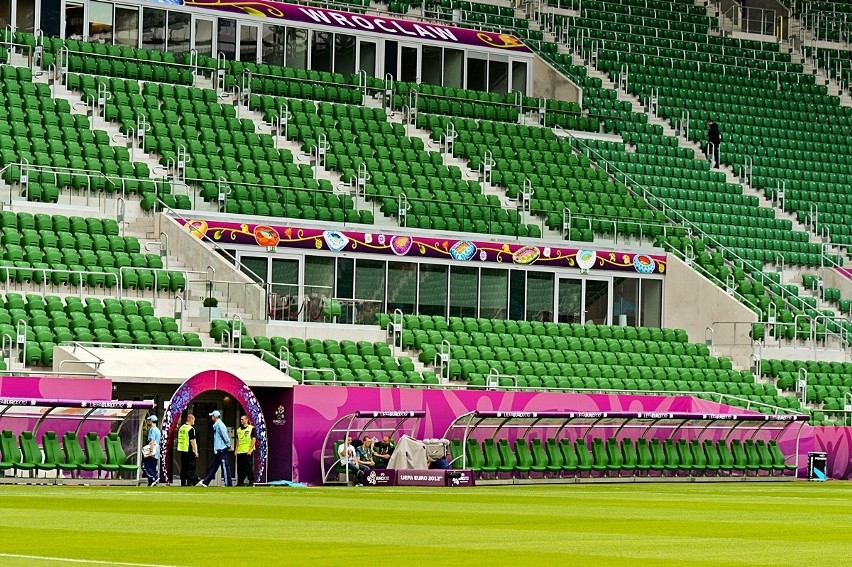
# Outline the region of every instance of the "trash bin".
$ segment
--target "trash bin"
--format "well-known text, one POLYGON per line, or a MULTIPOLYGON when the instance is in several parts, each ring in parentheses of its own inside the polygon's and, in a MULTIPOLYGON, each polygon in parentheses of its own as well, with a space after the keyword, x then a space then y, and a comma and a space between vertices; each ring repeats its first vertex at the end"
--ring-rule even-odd
POLYGON ((825 452, 809 452, 808 455, 807 468, 808 480, 819 481, 824 481, 827 477, 826 471, 827 465, 827 458, 825 452))

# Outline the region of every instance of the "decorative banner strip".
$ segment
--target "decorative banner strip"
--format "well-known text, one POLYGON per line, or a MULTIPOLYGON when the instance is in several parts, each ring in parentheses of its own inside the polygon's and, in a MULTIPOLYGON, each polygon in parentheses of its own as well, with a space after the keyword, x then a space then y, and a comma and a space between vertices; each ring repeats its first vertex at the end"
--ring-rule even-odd
POLYGON ((641 274, 666 274, 666 256, 623 252, 554 247, 390 234, 383 233, 345 232, 282 226, 251 225, 212 220, 194 220, 176 219, 188 231, 199 239, 206 236, 216 242, 258 246, 271 250, 277 247, 392 255, 411 258, 431 258, 461 262, 474 262, 521 265, 539 265, 551 267, 576 268, 582 272, 601 271, 637 272, 641 274))
POLYGON ((108 400, 82 400, 60 399, 32 398, 0 398, 0 406, 55 407, 107 409, 138 409, 151 410, 155 408, 154 401, 130 401, 108 400))
POLYGON ((807 421, 811 418, 806 414, 771 415, 758 413, 750 414, 714 414, 691 412, 625 412, 621 411, 611 412, 532 412, 507 411, 476 411, 475 415, 480 418, 521 419, 626 419, 657 420, 690 420, 713 421, 719 420, 738 421, 777 421, 784 422, 807 421))
POLYGON ((530 49, 514 36, 435 24, 429 24, 407 20, 330 10, 284 3, 271 0, 185 0, 182 5, 268 18, 289 22, 318 25, 351 31, 356 30, 404 39, 429 40, 438 42, 482 48, 508 50, 517 52, 530 53, 530 49))

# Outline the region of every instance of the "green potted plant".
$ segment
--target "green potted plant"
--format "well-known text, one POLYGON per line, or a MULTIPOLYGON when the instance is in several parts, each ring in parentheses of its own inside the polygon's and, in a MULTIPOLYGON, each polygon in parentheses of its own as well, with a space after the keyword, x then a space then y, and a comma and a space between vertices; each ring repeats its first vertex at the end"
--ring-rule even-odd
POLYGON ((221 312, 218 306, 218 301, 215 297, 209 296, 203 300, 203 306, 206 310, 209 319, 215 319, 221 317, 221 312))

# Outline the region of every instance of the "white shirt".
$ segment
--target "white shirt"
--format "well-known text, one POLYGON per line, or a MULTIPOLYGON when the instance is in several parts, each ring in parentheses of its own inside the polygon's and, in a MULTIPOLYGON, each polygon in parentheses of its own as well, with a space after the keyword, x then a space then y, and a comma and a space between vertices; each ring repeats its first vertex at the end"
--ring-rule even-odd
POLYGON ((340 464, 345 466, 348 464, 355 464, 356 453, 354 447, 348 444, 341 444, 338 450, 338 454, 340 458, 340 464))

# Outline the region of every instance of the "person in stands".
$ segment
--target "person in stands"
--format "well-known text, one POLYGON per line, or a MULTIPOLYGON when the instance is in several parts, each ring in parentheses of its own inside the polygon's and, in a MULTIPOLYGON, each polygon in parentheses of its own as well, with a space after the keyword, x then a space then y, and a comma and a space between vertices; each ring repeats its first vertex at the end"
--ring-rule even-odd
POLYGON ((156 486, 159 482, 159 464, 160 452, 161 432, 157 425, 157 418, 155 414, 147 416, 148 430, 146 439, 147 443, 146 449, 143 449, 143 454, 142 469, 148 480, 148 486, 156 486))
POLYGON ((227 428, 222 421, 220 412, 215 410, 209 414, 213 422, 213 440, 214 456, 212 460, 207 474, 205 478, 198 482, 197 486, 209 487, 208 486, 221 466, 224 470, 224 486, 231 486, 231 477, 228 464, 228 455, 230 448, 230 439, 228 435, 227 428))
POLYGON ((375 464, 375 468, 382 469, 386 469, 395 447, 391 434, 387 434, 383 436, 382 440, 374 444, 373 449, 373 456, 375 464))
POLYGON ((712 119, 707 120, 708 132, 708 146, 707 151, 708 159, 714 161, 714 167, 719 169, 720 161, 720 153, 721 135, 719 127, 712 119))
POLYGON ((237 478, 236 485, 241 486, 246 480, 249 487, 255 483, 254 474, 254 458, 253 454, 257 444, 257 435, 256 430, 246 415, 242 415, 240 419, 240 426, 237 430, 236 464, 237 472, 237 478))
POLYGON ((180 466, 181 486, 195 486, 199 480, 196 475, 198 452, 196 433, 194 427, 195 419, 194 415, 188 414, 185 423, 179 428, 177 438, 177 451, 180 456, 180 466))

